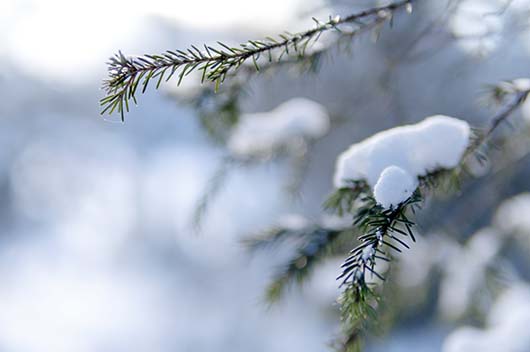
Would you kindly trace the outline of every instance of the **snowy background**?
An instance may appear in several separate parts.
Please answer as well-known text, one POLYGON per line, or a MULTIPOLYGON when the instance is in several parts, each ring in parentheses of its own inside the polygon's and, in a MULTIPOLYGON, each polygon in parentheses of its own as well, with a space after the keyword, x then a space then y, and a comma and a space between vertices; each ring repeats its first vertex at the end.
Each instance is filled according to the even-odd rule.
MULTIPOLYGON (((311 16, 325 18, 330 14, 347 14, 372 3, 341 1, 331 4, 303 0, 145 1, 0 0, 0 350, 14 352, 264 351, 323 351, 337 332, 338 318, 335 305, 337 261, 322 267, 303 291, 293 291, 277 306, 270 308, 263 301, 263 290, 279 258, 274 255, 249 256, 239 240, 278 221, 284 214, 299 213, 318 220, 323 199, 331 191, 335 158, 348 146, 384 129, 439 113, 457 117, 480 127, 492 113, 477 102, 484 85, 502 80, 529 76, 530 32, 526 28, 528 2, 514 0, 506 14, 483 21, 484 14, 503 6, 503 1, 484 1, 479 13, 471 0, 432 35, 437 39, 422 44, 419 57, 400 60, 405 45, 446 6, 437 0, 418 8, 417 20, 405 19, 392 30, 385 30, 380 41, 374 44, 368 35, 354 45, 354 56, 340 55, 324 63, 320 75, 297 78, 284 74, 254 82, 243 106, 249 112, 270 110, 291 97, 308 97, 322 104, 341 125, 316 142, 299 199, 284 196, 284 185, 292 166, 284 160, 265 162, 232 171, 220 194, 212 205, 200 234, 193 233, 190 219, 198 198, 227 151, 210 141, 196 121, 194 111, 157 92, 148 92, 122 125, 116 118, 99 117, 100 81, 106 74, 105 59, 117 50, 140 54, 219 40, 235 42, 312 25, 311 16)), ((472 273, 448 266, 440 288, 442 314, 434 314, 436 303, 409 312, 388 336, 370 344, 370 351, 440 351, 446 335, 463 322, 454 319, 475 297, 470 278, 483 274, 486 259, 498 252, 477 240, 465 247, 428 235, 410 261, 401 284, 418 288, 429 274, 428 248, 450 248, 437 256, 456 255, 472 273)), ((495 221, 494 210, 505 198, 530 190, 528 158, 520 147, 520 158, 491 177, 479 180, 482 190, 466 189, 473 197, 436 204, 419 220, 426 232, 441 228, 466 239, 481 228, 492 225, 528 244, 529 196, 517 198, 518 206, 506 203, 495 221)), ((465 331, 454 345, 469 342, 469 334, 484 334, 500 342, 498 329, 465 331)), ((517 277, 530 277, 525 260, 521 260, 517 277)), ((530 307, 524 287, 514 298, 530 307)), ((503 302, 489 320, 498 321, 503 302)), ((448 352, 466 351, 460 347, 446 347, 448 352)), ((524 123, 524 116, 516 115, 517 123, 524 123)))

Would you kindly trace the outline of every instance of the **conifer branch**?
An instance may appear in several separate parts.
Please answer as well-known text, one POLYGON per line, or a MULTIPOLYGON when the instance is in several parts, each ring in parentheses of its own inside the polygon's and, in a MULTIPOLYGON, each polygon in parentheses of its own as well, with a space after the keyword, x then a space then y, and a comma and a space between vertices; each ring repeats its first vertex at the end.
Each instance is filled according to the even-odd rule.
MULTIPOLYGON (((374 275, 382 280, 386 279, 374 269, 376 260, 390 261, 391 257, 388 252, 395 251, 400 253, 402 248, 409 248, 408 244, 399 238, 399 236, 408 237, 415 241, 412 229, 414 223, 407 218, 406 213, 408 209, 415 212, 422 200, 422 190, 435 190, 443 180, 450 179, 452 184, 458 183, 469 155, 475 155, 480 162, 485 156, 478 150, 490 137, 500 124, 504 122, 516 109, 522 105, 530 93, 530 88, 522 88, 512 81, 495 86, 492 90, 492 94, 499 104, 505 103, 501 110, 494 116, 484 133, 474 135, 468 149, 457 166, 453 169, 440 169, 419 178, 419 187, 411 197, 393 209, 382 210, 371 196, 366 196, 356 188, 339 189, 327 202, 336 205, 329 208, 339 209, 345 201, 348 206, 360 201, 364 203, 356 209, 355 224, 363 234, 357 239, 362 242, 352 250, 342 266, 343 272, 337 279, 343 280, 341 285, 347 285, 346 291, 341 298, 341 312, 348 317, 345 324, 346 340, 340 347, 340 351, 359 351, 367 322, 358 321, 354 319, 376 319, 374 306, 366 299, 371 295, 376 295, 366 282, 366 274, 374 275), (366 312, 370 312, 375 316, 369 316, 366 312)), ((353 209, 349 208, 351 214, 353 209)))
MULTIPOLYGON (((510 98, 512 99, 492 118, 489 126, 483 134, 472 137, 472 141, 458 166, 452 170, 440 169, 420 178, 420 185, 413 195, 394 209, 382 210, 371 196, 366 196, 361 200, 365 203, 357 209, 354 224, 361 229, 364 234, 359 239, 362 243, 352 250, 343 265, 343 273, 336 279, 342 279, 342 285, 351 282, 353 286, 362 287, 366 285, 365 276, 367 272, 380 278, 385 279, 374 270, 375 264, 375 259, 389 260, 390 258, 380 248, 384 246, 394 251, 401 252, 400 247, 408 248, 407 244, 394 235, 401 235, 415 240, 411 229, 414 223, 406 218, 406 209, 410 206, 414 210, 422 200, 421 189, 435 189, 441 180, 453 175, 457 184, 460 172, 456 171, 463 169, 469 155, 475 155, 480 162, 486 158, 479 150, 499 125, 503 122, 523 103, 530 93, 530 88, 520 89, 512 82, 504 82, 504 85, 494 86, 493 93, 499 102, 503 102, 510 98), (386 242, 383 237, 394 239, 394 243, 386 242), (406 231, 396 226, 400 222, 404 227, 406 231)), ((358 186, 351 188, 344 188, 337 191, 327 202, 325 206, 343 212, 342 205, 346 201, 351 214, 356 201, 366 190, 359 191, 358 186), (336 207, 329 207, 330 202, 336 207)))
POLYGON ((411 197, 393 208, 385 209, 378 205, 372 196, 369 187, 358 189, 343 188, 338 190, 326 201, 329 210, 338 210, 346 204, 349 208, 348 212, 354 215, 354 226, 361 235, 356 238, 361 243, 350 251, 342 266, 342 272, 337 278, 345 288, 339 300, 343 327, 343 337, 337 343, 337 350, 341 352, 360 352, 364 338, 377 321, 379 307, 381 303, 381 298, 366 280, 369 275, 383 281, 387 279, 376 268, 377 261, 392 262, 392 252, 399 253, 409 248, 408 240, 416 241, 413 231, 415 224, 408 216, 409 211, 413 213, 420 209, 423 198, 423 192, 435 189, 445 179, 455 175, 454 170, 439 169, 419 178, 419 186, 411 197))
POLYGON ((102 109, 101 114, 107 113, 111 114, 115 111, 121 114, 123 121, 125 112, 129 110, 129 104, 131 100, 137 104, 136 93, 140 91, 144 93, 152 80, 156 81, 156 88, 173 77, 178 77, 178 84, 193 71, 200 71, 202 75, 201 82, 208 81, 214 83, 216 92, 227 76, 235 72, 250 59, 256 71, 260 71, 260 66, 264 60, 269 63, 278 62, 290 58, 304 58, 309 47, 319 40, 322 33, 332 30, 336 31, 341 35, 352 37, 366 31, 374 28, 385 22, 392 20, 395 11, 404 8, 410 12, 413 0, 401 0, 385 6, 371 8, 342 18, 337 16, 325 22, 314 19, 315 27, 306 31, 294 34, 287 32, 275 38, 269 37, 263 40, 252 40, 235 47, 231 47, 221 42, 215 47, 205 45, 200 49, 193 45, 185 50, 170 50, 158 55, 147 55, 136 57, 127 57, 121 52, 112 57, 108 63, 108 78, 102 83, 105 96, 100 102, 102 109), (345 24, 351 24, 357 26, 353 31, 342 31, 340 27, 345 24))
POLYGON ((309 275, 317 264, 324 258, 333 254, 339 246, 340 238, 345 234, 351 235, 351 228, 333 228, 317 224, 313 224, 300 229, 278 228, 272 230, 260 236, 249 239, 245 243, 251 251, 261 250, 271 246, 276 245, 285 240, 293 240, 301 242, 288 262, 288 263, 279 267, 273 279, 267 288, 265 297, 268 302, 273 303, 277 301, 288 288, 294 284, 301 284, 309 275))
MULTIPOLYGON (((416 224, 408 218, 410 213, 414 213, 419 209, 426 193, 435 191, 444 186, 454 189, 459 189, 462 172, 466 170, 467 157, 474 154, 479 161, 486 157, 478 150, 500 125, 520 107, 530 93, 530 89, 522 88, 512 81, 502 83, 491 90, 492 97, 503 107, 492 118, 487 128, 482 132, 474 129, 468 148, 458 165, 451 169, 438 169, 418 178, 419 186, 411 197, 393 208, 383 209, 375 200, 367 183, 362 180, 351 180, 348 186, 336 190, 324 204, 324 208, 340 215, 353 215, 354 223, 348 232, 344 229, 339 233, 359 233, 356 240, 360 242, 347 256, 342 266, 342 272, 338 278, 345 288, 339 300, 344 331, 344 337, 336 346, 341 351, 360 351, 364 337, 376 320, 381 301, 376 291, 367 280, 367 276, 373 276, 385 281, 383 274, 376 267, 376 261, 392 262, 392 252, 399 252, 410 247, 409 239, 415 243, 413 228, 416 224)), ((314 227, 295 231, 281 229, 258 241, 259 246, 269 243, 276 243, 285 238, 305 238, 309 240, 299 247, 295 255, 274 280, 267 291, 268 298, 272 301, 276 300, 289 284, 302 282, 310 269, 314 266, 336 239, 338 232, 326 232, 325 228, 314 227), (320 233, 326 233, 326 241, 319 240, 320 233)))

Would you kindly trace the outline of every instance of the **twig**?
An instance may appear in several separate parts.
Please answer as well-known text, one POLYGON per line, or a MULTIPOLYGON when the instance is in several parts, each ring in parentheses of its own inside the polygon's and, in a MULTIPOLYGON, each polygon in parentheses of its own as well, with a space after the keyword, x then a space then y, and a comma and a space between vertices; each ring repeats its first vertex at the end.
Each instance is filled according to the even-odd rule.
POLYGON ((468 150, 462 159, 462 163, 466 161, 469 156, 474 154, 491 136, 498 126, 508 118, 516 109, 520 107, 530 93, 530 89, 515 91, 515 95, 512 101, 508 104, 507 104, 492 118, 489 126, 483 134, 478 138, 475 141, 468 150))

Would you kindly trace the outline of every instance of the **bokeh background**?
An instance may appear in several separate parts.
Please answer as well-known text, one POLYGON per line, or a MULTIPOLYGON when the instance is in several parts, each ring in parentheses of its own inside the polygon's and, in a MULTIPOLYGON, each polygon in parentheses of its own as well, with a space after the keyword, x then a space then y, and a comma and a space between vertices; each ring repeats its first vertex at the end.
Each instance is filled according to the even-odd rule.
MULTIPOLYGON (((192 108, 173 99, 170 86, 144 95, 122 124, 118 116, 99 116, 100 83, 106 74, 106 59, 119 49, 128 54, 154 53, 218 40, 237 42, 312 26, 311 16, 325 19, 330 14, 347 14, 374 4, 370 1, 234 0, 165 1, 109 0, 0 0, 0 350, 13 352, 228 351, 323 351, 340 330, 335 299, 339 292, 334 278, 339 271, 337 258, 323 263, 303 290, 292 289, 278 305, 270 307, 262 300, 265 286, 286 253, 249 254, 240 241, 294 214, 319 222, 322 202, 331 191, 335 158, 344 148, 378 131, 440 113, 461 118, 482 127, 494 112, 480 98, 487 84, 529 76, 530 33, 527 29, 529 1, 460 1, 467 4, 445 18, 446 1, 420 1, 412 15, 399 14, 392 29, 386 28, 376 43, 369 34, 355 41, 350 54, 336 53, 323 60, 319 73, 299 77, 286 70, 271 76, 253 79, 242 101, 242 111, 265 111, 292 97, 308 97, 325 105, 335 122, 330 132, 314 144, 298 197, 286 196, 285 185, 295 167, 289 158, 271 159, 233 168, 210 207, 199 234, 193 228, 191 219, 196 203, 228 151, 205 134, 192 108)), ((425 239, 404 261, 403 285, 421 297, 396 301, 403 310, 388 335, 370 340, 369 351, 438 351, 455 326, 479 321, 487 312, 487 302, 477 314, 462 314, 471 304, 484 301, 474 288, 461 288, 486 272, 488 247, 476 245, 474 251, 459 246, 481 228, 495 226, 511 234, 510 224, 529 215, 529 205, 509 208, 495 217, 496 208, 506 199, 529 190, 530 171, 524 112, 513 115, 514 128, 502 130, 515 141, 478 173, 485 175, 465 185, 459 198, 430 202, 418 222, 425 239), (443 261, 460 263, 445 271, 428 272, 432 265, 425 253, 442 247, 438 237, 452 237, 459 260, 445 256, 443 261), (457 305, 456 313, 445 314, 457 305)), ((518 252, 507 270, 512 282, 530 278, 525 252, 518 252)))

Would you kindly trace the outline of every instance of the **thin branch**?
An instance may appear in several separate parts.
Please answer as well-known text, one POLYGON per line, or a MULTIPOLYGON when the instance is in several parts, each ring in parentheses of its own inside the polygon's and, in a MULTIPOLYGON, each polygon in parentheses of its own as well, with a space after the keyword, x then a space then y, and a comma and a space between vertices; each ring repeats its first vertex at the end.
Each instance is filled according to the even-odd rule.
MULTIPOLYGON (((526 89, 522 90, 516 90, 515 92, 511 92, 513 98, 508 104, 504 105, 502 109, 494 116, 491 119, 490 125, 480 137, 475 140, 466 153, 462 159, 462 163, 466 161, 469 156, 475 154, 482 145, 487 142, 487 141, 498 127, 502 123, 514 112, 523 104, 530 93, 530 89, 526 89)), ((504 95, 508 93, 504 93, 502 99, 504 99, 504 95)), ((497 86, 496 89, 500 89, 497 86)))
POLYGON ((254 252, 272 247, 278 245, 286 240, 290 240, 297 244, 297 248, 287 263, 281 265, 267 288, 265 297, 270 304, 277 301, 288 288, 293 284, 302 284, 312 271, 317 264, 324 258, 337 253, 342 253, 343 248, 341 239, 346 237, 342 235, 351 235, 352 228, 345 224, 336 224, 336 226, 323 222, 319 222, 293 228, 286 226, 276 228, 254 237, 249 238, 243 242, 249 250, 254 252))
POLYGON ((251 40, 236 47, 230 47, 218 41, 218 47, 204 45, 202 50, 193 45, 187 50, 168 51, 158 55, 146 55, 138 57, 126 57, 121 51, 108 61, 108 78, 102 83, 106 96, 99 101, 102 107, 101 114, 119 112, 123 120, 125 111, 129 111, 129 101, 133 100, 137 104, 136 95, 137 91, 145 92, 151 80, 156 79, 156 88, 177 74, 179 84, 187 75, 196 70, 202 72, 202 81, 209 81, 215 83, 216 91, 229 74, 238 70, 247 60, 251 59, 256 71, 260 71, 261 58, 265 57, 268 62, 278 61, 291 56, 304 57, 307 48, 319 40, 322 33, 332 30, 342 33, 340 26, 344 24, 355 24, 359 29, 345 35, 359 34, 364 29, 370 29, 392 19, 394 12, 402 8, 411 9, 411 5, 415 0, 402 0, 385 6, 375 7, 343 18, 337 17, 331 18, 325 23, 314 19, 316 26, 312 29, 295 34, 289 33, 281 34, 276 38, 268 37, 264 40, 251 40), (360 19, 369 19, 362 23, 360 19))
POLYGON ((483 140, 485 140, 490 137, 490 136, 499 125, 504 121, 523 103, 530 92, 530 89, 518 92, 517 92, 512 102, 505 106, 497 115, 492 118, 490 126, 484 135, 483 140))

